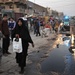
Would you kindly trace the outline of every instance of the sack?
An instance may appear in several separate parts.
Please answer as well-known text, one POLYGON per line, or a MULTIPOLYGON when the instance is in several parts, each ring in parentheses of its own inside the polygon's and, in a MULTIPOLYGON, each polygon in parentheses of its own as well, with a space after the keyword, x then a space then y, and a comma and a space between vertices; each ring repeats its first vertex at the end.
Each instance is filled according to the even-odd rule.
POLYGON ((21 53, 22 51, 22 42, 21 38, 18 39, 18 41, 15 37, 13 40, 13 52, 21 53))

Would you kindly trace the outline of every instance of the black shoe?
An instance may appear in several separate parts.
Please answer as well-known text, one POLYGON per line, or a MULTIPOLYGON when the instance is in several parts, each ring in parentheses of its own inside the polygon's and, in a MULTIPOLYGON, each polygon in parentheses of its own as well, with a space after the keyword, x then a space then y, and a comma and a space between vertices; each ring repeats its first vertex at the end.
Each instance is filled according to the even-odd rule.
POLYGON ((24 69, 20 69, 22 70, 18 73, 20 74, 24 74, 24 69))
POLYGON ((9 52, 7 52, 7 54, 12 54, 9 52))
POLYGON ((0 70, 0 74, 4 73, 4 71, 2 70, 0 70))
POLYGON ((37 34, 36 36, 38 36, 37 34))
POLYGON ((19 74, 24 74, 24 71, 20 71, 19 74))
POLYGON ((3 53, 4 56, 8 56, 8 54, 7 53, 3 53))
POLYGON ((38 35, 41 36, 41 34, 38 35))

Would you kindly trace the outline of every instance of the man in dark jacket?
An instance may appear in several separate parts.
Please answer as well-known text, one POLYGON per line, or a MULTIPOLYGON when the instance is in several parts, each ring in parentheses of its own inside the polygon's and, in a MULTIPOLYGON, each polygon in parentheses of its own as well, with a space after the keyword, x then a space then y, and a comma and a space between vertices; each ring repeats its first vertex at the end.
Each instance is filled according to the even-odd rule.
POLYGON ((40 37, 40 28, 39 21, 40 20, 36 19, 35 24, 36 36, 38 36, 38 33, 40 37))
POLYGON ((4 55, 10 54, 8 51, 10 41, 9 36, 10 35, 9 32, 8 23, 7 18, 7 14, 5 14, 4 13, 3 18, 1 26, 1 30, 3 35, 3 46, 2 44, 3 52, 4 55))

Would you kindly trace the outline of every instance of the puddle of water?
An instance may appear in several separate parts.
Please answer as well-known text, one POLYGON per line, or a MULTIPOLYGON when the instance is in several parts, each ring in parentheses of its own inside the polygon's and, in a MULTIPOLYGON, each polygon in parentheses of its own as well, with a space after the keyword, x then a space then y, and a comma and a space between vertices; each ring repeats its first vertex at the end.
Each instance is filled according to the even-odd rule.
POLYGON ((60 72, 61 73, 62 72, 63 74, 65 67, 65 60, 64 56, 67 55, 71 54, 70 53, 67 46, 63 45, 59 45, 59 48, 56 48, 51 51, 48 58, 44 60, 41 64, 41 72, 44 73, 48 72, 49 71, 60 72))
MULTIPOLYGON (((63 39, 62 40, 60 40, 60 37, 58 38, 59 40, 56 40, 56 43, 54 45, 56 45, 57 46, 57 48, 56 47, 53 47, 53 49, 51 51, 49 55, 49 57, 46 58, 45 60, 43 60, 43 62, 41 62, 41 71, 42 73, 55 72, 55 73, 59 73, 63 75, 75 75, 75 54, 72 54, 72 51, 70 50, 70 46, 71 44, 70 44, 70 40, 69 39, 71 38, 67 37, 64 38, 64 42, 62 41, 63 39), (59 45, 59 44, 61 44, 59 45), (57 44, 57 45, 56 44, 57 44)), ((75 50, 74 50, 75 51, 75 50)))

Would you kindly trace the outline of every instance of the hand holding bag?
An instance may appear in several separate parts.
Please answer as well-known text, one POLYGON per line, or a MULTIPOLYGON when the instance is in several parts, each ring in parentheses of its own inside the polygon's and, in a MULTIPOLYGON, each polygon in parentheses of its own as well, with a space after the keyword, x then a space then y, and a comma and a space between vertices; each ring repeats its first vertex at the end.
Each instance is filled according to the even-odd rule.
POLYGON ((13 38, 13 52, 21 53, 22 51, 22 42, 21 38, 13 38))

